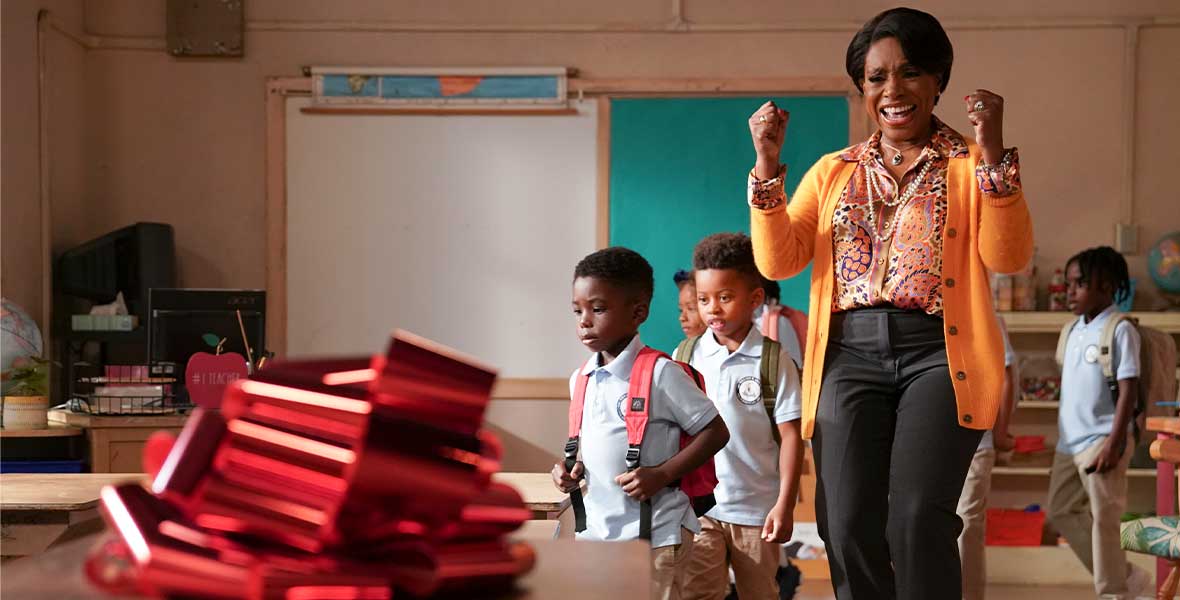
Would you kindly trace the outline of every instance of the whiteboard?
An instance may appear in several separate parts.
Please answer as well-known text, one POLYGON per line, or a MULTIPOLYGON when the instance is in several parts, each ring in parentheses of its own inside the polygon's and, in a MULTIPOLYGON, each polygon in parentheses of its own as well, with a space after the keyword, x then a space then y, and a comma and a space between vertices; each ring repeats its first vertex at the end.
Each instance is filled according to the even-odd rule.
POLYGON ((311 105, 308 98, 287 99, 287 321, 289 357, 379 353, 393 328, 403 328, 471 354, 497 367, 505 377, 565 377, 587 357, 576 337, 570 299, 573 268, 578 260, 595 249, 596 181, 596 115, 593 101, 574 104, 579 114, 555 116, 445 116, 304 114, 299 109, 311 105))

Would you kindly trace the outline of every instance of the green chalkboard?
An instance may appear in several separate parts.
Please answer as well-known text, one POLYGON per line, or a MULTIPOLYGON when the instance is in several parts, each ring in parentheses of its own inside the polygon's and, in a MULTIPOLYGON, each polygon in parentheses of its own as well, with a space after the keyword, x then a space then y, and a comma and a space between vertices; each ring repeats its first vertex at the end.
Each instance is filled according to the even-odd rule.
MULTIPOLYGON (((730 231, 749 232, 749 214, 746 202, 746 176, 755 158, 746 120, 767 98, 763 97, 612 99, 611 106, 610 201, 610 243, 635 249, 653 264, 656 283, 651 315, 640 332, 646 344, 670 352, 683 336, 677 321, 677 291, 671 279, 676 270, 691 268, 692 249, 698 240, 711 233, 730 231)), ((774 98, 775 103, 791 112, 782 160, 788 165, 787 190, 792 193, 807 169, 823 154, 848 146, 848 104, 845 96, 774 98)), ((783 303, 806 311, 811 269, 781 283, 783 303)))

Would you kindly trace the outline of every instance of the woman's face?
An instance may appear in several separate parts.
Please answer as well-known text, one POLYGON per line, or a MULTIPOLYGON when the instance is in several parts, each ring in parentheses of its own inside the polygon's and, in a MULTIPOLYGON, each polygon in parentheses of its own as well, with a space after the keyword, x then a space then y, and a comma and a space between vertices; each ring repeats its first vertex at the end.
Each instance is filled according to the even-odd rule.
POLYGON ((866 109, 886 138, 894 143, 923 142, 930 130, 931 117, 939 90, 939 77, 925 72, 908 62, 900 44, 896 38, 883 38, 872 44, 866 56, 863 86, 866 109))

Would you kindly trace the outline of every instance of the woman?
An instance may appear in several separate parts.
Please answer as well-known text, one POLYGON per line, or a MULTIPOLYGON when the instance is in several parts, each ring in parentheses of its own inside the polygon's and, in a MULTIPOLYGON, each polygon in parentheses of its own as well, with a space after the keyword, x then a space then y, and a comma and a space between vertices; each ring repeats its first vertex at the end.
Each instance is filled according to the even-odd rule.
POLYGON ((779 158, 789 114, 767 102, 748 121, 758 158, 749 180, 752 232, 759 269, 772 280, 793 276, 814 260, 804 376, 804 433, 812 438, 818 472, 817 501, 820 531, 826 545, 838 599, 943 599, 960 598, 961 575, 956 542, 961 526, 955 507, 981 433, 992 427, 1002 398, 1003 348, 990 300, 987 271, 1010 272, 1022 268, 1032 256, 1032 226, 1021 188, 1016 150, 1004 148, 1002 136, 1003 98, 980 89, 963 99, 976 137, 973 144, 932 115, 950 76, 954 51, 940 23, 928 13, 899 7, 874 17, 851 39, 845 67, 880 130, 865 142, 820 159, 805 175, 788 207, 779 158))

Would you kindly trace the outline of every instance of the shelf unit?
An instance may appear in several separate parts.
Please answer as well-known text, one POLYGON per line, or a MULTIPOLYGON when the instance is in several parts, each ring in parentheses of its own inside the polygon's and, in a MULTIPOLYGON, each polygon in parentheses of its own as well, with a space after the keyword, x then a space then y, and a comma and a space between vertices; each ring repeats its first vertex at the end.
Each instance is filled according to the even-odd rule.
MULTIPOLYGON (((1052 363, 1058 335, 1064 325, 1077 317, 1070 312, 1028 311, 1008 311, 1000 313, 1006 324, 1012 343, 1023 363, 1030 360, 1042 367, 1052 363)), ((997 465, 993 470, 994 479, 989 504, 994 507, 1020 507, 1030 504, 1044 504, 1047 500, 1048 480, 1052 468, 1042 465, 997 465)), ((1017 404, 1010 430, 1014 434, 1046 435, 1046 445, 1051 448, 1055 444, 1057 401, 1022 400, 1017 404)), ((1152 468, 1133 468, 1128 470, 1128 511, 1154 510, 1154 498, 1156 470, 1152 468)), ((1135 311, 1129 314, 1139 320, 1140 325, 1155 328, 1172 335, 1180 346, 1180 312, 1147 312, 1135 311)))
MULTIPOLYGON (((1071 313, 1063 311, 1007 311, 1000 313, 1007 325, 1009 334, 1042 333, 1058 334, 1064 325, 1077 317, 1071 313)), ((1141 325, 1154 328, 1173 335, 1180 335, 1180 312, 1130 312, 1131 316, 1138 319, 1141 325)))

